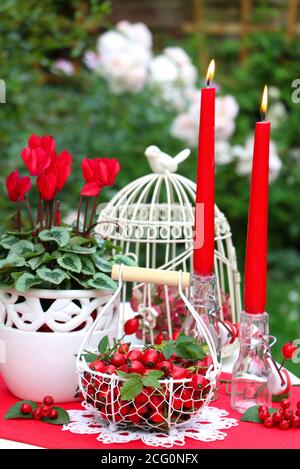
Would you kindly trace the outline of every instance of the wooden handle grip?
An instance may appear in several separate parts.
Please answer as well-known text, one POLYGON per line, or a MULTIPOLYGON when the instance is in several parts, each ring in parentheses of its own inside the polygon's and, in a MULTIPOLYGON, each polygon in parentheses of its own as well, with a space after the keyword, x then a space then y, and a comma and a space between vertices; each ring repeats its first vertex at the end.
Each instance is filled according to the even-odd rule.
MULTIPOLYGON (((140 268, 141 267, 123 266, 122 280, 125 281, 143 283, 149 283, 159 285, 178 286, 179 276, 179 272, 175 271, 168 271, 160 269, 140 268)), ((182 272, 182 287, 184 288, 189 287, 190 281, 190 274, 186 272, 182 272)), ((111 276, 113 280, 118 280, 121 266, 117 264, 115 264, 112 269, 111 276)))

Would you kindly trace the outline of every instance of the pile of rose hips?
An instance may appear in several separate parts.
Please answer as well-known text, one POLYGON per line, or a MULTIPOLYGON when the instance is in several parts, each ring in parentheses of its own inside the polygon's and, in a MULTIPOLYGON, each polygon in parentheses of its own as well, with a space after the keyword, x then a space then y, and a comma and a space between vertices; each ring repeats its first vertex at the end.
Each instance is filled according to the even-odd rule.
MULTIPOLYGON (((189 382, 173 382, 171 388, 167 381, 160 382, 160 387, 154 387, 144 384, 139 393, 131 399, 122 399, 122 392, 123 380, 117 380, 117 385, 112 389, 111 378, 86 372, 83 379, 83 383, 85 387, 86 400, 99 410, 101 417, 111 422, 131 424, 143 426, 153 425, 162 428, 169 418, 173 422, 178 423, 187 419, 201 408, 210 389, 210 383, 204 376, 208 367, 211 363, 211 357, 206 356, 201 360, 191 360, 180 358, 174 353, 168 360, 159 349, 159 345, 145 346, 143 350, 136 348, 130 349, 130 343, 121 341, 125 335, 135 334, 139 326, 139 318, 135 317, 127 321, 124 326, 124 336, 116 345, 115 349, 108 355, 104 353, 99 355, 89 366, 91 370, 108 375, 118 375, 119 371, 125 373, 128 380, 133 373, 133 380, 137 376, 142 379, 155 370, 161 371, 160 380, 166 380, 170 378, 177 380, 190 379, 189 382), (169 406, 171 406, 171 415, 169 415, 169 406)), ((175 332, 173 339, 174 341, 180 332, 175 332)))
POLYGON ((267 406, 263 405, 259 406, 258 410, 258 414, 259 418, 263 421, 264 426, 268 428, 277 427, 282 430, 286 430, 290 428, 300 428, 300 401, 297 402, 297 409, 293 411, 290 408, 291 404, 288 399, 283 399, 280 403, 281 408, 277 411, 271 415, 269 411, 267 406))
POLYGON ((36 420, 41 420, 44 418, 42 417, 47 417, 51 419, 52 420, 56 419, 58 417, 58 413, 56 409, 52 408, 54 404, 54 399, 52 396, 48 395, 43 398, 43 403, 38 407, 32 410, 32 406, 28 403, 23 403, 21 406, 20 410, 22 414, 27 415, 31 414, 33 419, 36 420))

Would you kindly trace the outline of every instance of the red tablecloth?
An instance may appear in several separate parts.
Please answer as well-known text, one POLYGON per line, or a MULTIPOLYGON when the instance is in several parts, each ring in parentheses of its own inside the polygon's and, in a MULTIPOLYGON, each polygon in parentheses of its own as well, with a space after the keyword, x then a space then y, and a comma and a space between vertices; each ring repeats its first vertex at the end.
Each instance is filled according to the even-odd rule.
MULTIPOLYGON (((40 422, 24 420, 4 420, 3 416, 11 405, 18 400, 8 391, 0 376, 0 438, 12 440, 52 449, 150 449, 139 441, 121 445, 117 444, 105 445, 96 441, 96 435, 79 435, 73 434, 68 431, 62 431, 60 426, 56 426, 40 422)), ((227 437, 222 441, 217 441, 209 443, 199 442, 191 439, 187 439, 184 449, 254 449, 300 449, 300 429, 292 429, 285 431, 276 428, 268 429, 259 424, 243 422, 239 422, 238 426, 227 430, 227 437)), ((219 399, 212 404, 229 412, 229 416, 240 419, 240 414, 231 410, 229 396, 226 394, 224 385, 222 385, 219 399)), ((300 400, 300 387, 293 387, 291 400, 294 404, 300 400)), ((71 409, 81 409, 80 403, 70 403, 62 405, 66 410, 71 409)), ((174 446, 174 449, 183 447, 174 446)), ((274 404, 274 407, 279 405, 274 404)))

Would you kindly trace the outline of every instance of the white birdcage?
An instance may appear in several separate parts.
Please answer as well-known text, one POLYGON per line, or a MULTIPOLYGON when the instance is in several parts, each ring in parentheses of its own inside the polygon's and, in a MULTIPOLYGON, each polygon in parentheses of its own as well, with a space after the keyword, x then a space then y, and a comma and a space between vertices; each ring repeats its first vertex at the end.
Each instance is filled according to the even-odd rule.
MULTIPOLYGON (((159 147, 151 146, 146 149, 145 154, 153 172, 130 183, 116 194, 100 213, 99 218, 98 233, 103 237, 107 237, 123 249, 124 254, 134 253, 139 267, 156 268, 192 272, 194 212, 196 184, 185 177, 176 173, 178 165, 189 156, 190 150, 184 150, 173 158, 159 150, 159 147)), ((234 323, 238 322, 241 310, 240 283, 240 275, 237 267, 236 256, 229 224, 225 216, 216 205, 215 210, 215 271, 217 282, 217 293, 221 319, 228 319, 234 323)), ((150 332, 149 340, 153 343, 155 326, 159 331, 165 327, 170 337, 181 320, 180 308, 181 304, 166 285, 153 291, 153 287, 147 283, 133 286, 133 299, 130 304, 144 316, 144 321, 150 332)), ((123 293, 123 311, 128 308, 128 293, 125 285, 123 293)))

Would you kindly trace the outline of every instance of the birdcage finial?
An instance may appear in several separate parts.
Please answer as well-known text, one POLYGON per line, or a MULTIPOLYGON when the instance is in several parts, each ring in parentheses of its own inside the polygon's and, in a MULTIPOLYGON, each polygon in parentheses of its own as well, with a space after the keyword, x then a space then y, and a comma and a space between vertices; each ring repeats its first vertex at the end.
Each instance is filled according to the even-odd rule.
POLYGON ((146 148, 145 152, 145 156, 147 157, 149 164, 151 168, 154 173, 166 173, 168 172, 173 173, 177 171, 179 164, 189 157, 191 150, 189 149, 185 149, 181 151, 173 157, 162 151, 156 145, 151 145, 146 148))

